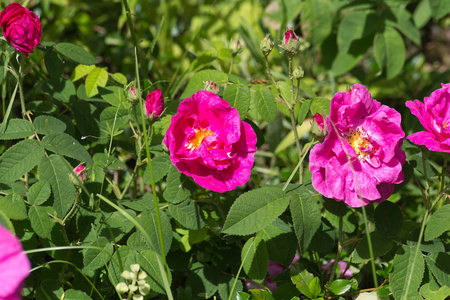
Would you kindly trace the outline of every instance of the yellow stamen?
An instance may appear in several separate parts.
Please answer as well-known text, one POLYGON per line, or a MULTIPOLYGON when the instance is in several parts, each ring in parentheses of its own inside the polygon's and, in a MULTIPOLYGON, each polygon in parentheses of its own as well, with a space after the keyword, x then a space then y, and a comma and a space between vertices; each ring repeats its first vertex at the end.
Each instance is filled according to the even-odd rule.
POLYGON ((442 124, 444 129, 448 127, 450 122, 450 121, 446 120, 445 121, 444 120, 442 124))
POLYGON ((371 144, 369 140, 365 138, 361 137, 361 134, 359 130, 357 131, 351 131, 350 135, 347 138, 347 140, 350 145, 354 149, 357 156, 361 156, 360 155, 364 156, 368 154, 369 153, 360 151, 360 148, 366 148, 371 144))
POLYGON ((203 139, 207 136, 215 135, 214 134, 214 132, 208 129, 201 128, 199 129, 195 129, 195 135, 192 139, 188 140, 189 144, 187 145, 187 149, 191 149, 194 148, 198 149, 203 139))

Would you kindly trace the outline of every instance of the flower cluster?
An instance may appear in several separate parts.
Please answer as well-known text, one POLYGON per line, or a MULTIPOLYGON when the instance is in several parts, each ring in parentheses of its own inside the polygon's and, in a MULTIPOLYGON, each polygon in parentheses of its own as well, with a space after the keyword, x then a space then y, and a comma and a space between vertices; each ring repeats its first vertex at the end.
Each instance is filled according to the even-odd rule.
POLYGON ((395 184, 401 183, 404 178, 402 167, 406 159, 405 153, 401 148, 405 134, 401 127, 401 116, 397 111, 384 105, 373 99, 364 85, 355 84, 350 91, 337 93, 331 100, 330 114, 326 120, 328 134, 325 139, 311 150, 309 167, 312 174, 312 183, 315 189, 326 197, 345 202, 349 206, 358 207, 385 200, 392 194, 395 184))
POLYGON ((254 161, 257 140, 255 132, 249 124, 240 120, 239 114, 235 108, 230 107, 228 103, 212 92, 204 91, 199 91, 189 98, 185 99, 180 103, 177 113, 173 116, 163 142, 169 148, 171 161, 179 171, 193 178, 196 183, 205 188, 219 192, 231 191, 238 186, 245 184, 249 179, 254 161))
POLYGON ((116 285, 116 291, 120 294, 127 294, 128 292, 128 297, 124 297, 127 299, 129 298, 135 300, 143 300, 145 295, 147 295, 150 291, 150 285, 146 281, 147 276, 146 272, 140 270, 140 264, 133 264, 130 266, 131 272, 127 270, 121 273, 121 277, 127 282, 121 282, 116 285), (139 291, 139 293, 135 292, 139 291))
POLYGON ((20 241, 10 232, 0 224, 0 299, 20 300, 21 296, 21 292, 24 284, 24 279, 29 275, 30 269, 30 263, 27 256, 23 251, 20 241))
POLYGON ((5 8, 0 14, 0 25, 5 39, 18 51, 22 53, 27 57, 29 57, 29 53, 33 53, 35 47, 39 44, 42 37, 42 29, 40 21, 36 14, 25 8, 18 3, 12 3, 5 8))

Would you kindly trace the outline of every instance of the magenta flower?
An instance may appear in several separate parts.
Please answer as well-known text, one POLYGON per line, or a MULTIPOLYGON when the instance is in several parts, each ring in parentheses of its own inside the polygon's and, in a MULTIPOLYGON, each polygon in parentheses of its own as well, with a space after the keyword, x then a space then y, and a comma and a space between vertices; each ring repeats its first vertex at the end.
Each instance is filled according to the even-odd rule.
POLYGON ((21 299, 21 293, 24 283, 24 279, 29 275, 30 269, 30 263, 27 256, 23 251, 21 243, 9 230, 0 225, 0 299, 15 300, 21 299))
MULTIPOLYGON (((352 272, 348 269, 347 268, 347 263, 342 261, 340 261, 338 262, 340 275, 338 277, 347 279, 352 277, 353 276, 352 272), (345 270, 345 274, 344 272, 345 270)), ((325 273, 328 277, 330 275, 331 271, 331 267, 335 260, 333 259, 331 259, 328 263, 323 265, 321 268, 325 273)))
POLYGON ((81 164, 77 166, 74 171, 75 175, 79 175, 81 178, 81 182, 85 182, 84 181, 86 177, 85 166, 82 164, 81 164))
POLYGON ((292 37, 293 40, 298 40, 297 36, 295 34, 292 30, 289 30, 285 32, 284 41, 284 45, 286 46, 292 37))
POLYGON ((211 92, 205 91, 200 91, 180 103, 177 113, 172 118, 170 125, 164 138, 165 145, 169 148, 171 161, 179 171, 193 178, 196 183, 205 188, 219 192, 229 191, 247 182, 250 176, 254 160, 257 139, 254 131, 248 123, 241 121, 237 110, 229 106, 228 102, 211 92))
POLYGON ((32 12, 18 3, 10 3, 0 14, 0 26, 2 27, 2 31, 5 38, 16 50, 22 53, 27 57, 29 57, 29 53, 33 53, 35 47, 39 44, 42 37, 42 29, 40 21, 36 14, 32 12))
POLYGON ((151 118, 157 118, 163 113, 164 109, 164 100, 162 96, 162 93, 160 89, 155 90, 155 91, 148 93, 145 104, 147 116, 151 118))
POLYGON ((405 153, 401 148, 403 141, 404 133, 401 127, 401 116, 397 111, 384 105, 373 99, 367 89, 362 85, 356 83, 350 91, 337 93, 331 100, 331 113, 326 120, 328 134, 322 142, 318 144, 311 150, 309 167, 312 174, 312 184, 317 191, 326 197, 341 201, 352 207, 359 207, 386 200, 392 194, 394 185, 402 182, 404 178, 402 167, 406 159, 405 153), (361 192, 362 202, 359 196, 361 192))
POLYGON ((431 93, 430 97, 424 97, 424 104, 418 100, 410 101, 406 101, 406 106, 410 109, 412 114, 416 116, 426 131, 423 131, 412 134, 407 137, 413 143, 420 145, 425 145, 429 150, 450 153, 450 132, 449 128, 450 122, 450 83, 446 84, 442 84, 442 88, 438 89, 431 93))

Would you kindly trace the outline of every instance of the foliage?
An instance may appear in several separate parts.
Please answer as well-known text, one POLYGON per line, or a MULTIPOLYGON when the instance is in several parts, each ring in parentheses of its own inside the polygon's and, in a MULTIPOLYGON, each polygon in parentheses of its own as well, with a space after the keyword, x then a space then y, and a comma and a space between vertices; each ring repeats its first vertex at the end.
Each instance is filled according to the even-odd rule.
POLYGON ((314 114, 329 115, 331 97, 357 82, 364 83, 375 99, 400 111, 406 136, 420 128, 404 105, 404 100, 421 99, 450 78, 448 49, 437 33, 449 32, 450 6, 447 0, 413 0, 343 1, 339 0, 231 1, 144 1, 62 1, 40 0, 22 3, 41 17, 43 41, 28 58, 18 53, 3 39, 0 44, 1 125, 0 130, 0 224, 12 230, 20 239, 33 267, 23 290, 24 299, 122 299, 115 286, 126 281, 121 274, 137 263, 147 275, 144 279, 151 289, 144 299, 328 299, 334 297, 346 300, 369 290, 394 299, 444 299, 450 295, 449 212, 447 154, 427 151, 404 140, 407 161, 403 167, 405 178, 387 201, 362 208, 352 208, 315 192, 308 169, 309 150, 317 141, 310 131, 314 114), (242 121, 250 123, 258 138, 254 167, 248 183, 224 194, 203 189, 174 166, 162 141, 181 100, 205 88, 205 81, 215 81, 220 97, 236 108, 242 121), (146 119, 143 98, 159 87, 165 99, 165 112, 160 118, 146 119), (281 50, 283 35, 288 26, 305 38, 305 49, 293 56, 281 50), (258 46, 266 34, 276 43, 270 55, 263 55, 258 46), (228 41, 238 38, 244 43, 243 53, 233 52, 228 41), (270 274, 271 261, 285 266, 277 275, 270 274), (305 77, 293 79, 292 70, 301 65, 305 77), (86 165, 85 178, 73 173, 78 164, 86 165), (348 270, 340 270, 338 261, 346 261, 348 270), (330 270, 321 268, 333 259, 330 270), (342 277, 350 269, 352 278, 342 277), (138 96, 131 96, 131 86, 138 96), (277 290, 268 288, 275 282, 277 290))

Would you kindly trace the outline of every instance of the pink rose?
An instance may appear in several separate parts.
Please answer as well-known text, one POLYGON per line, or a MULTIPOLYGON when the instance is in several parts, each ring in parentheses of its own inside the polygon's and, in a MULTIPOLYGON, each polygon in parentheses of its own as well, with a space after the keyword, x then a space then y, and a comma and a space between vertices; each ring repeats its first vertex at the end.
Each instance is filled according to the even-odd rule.
POLYGON ((181 102, 177 112, 172 118, 170 125, 164 138, 165 145, 169 148, 171 161, 179 171, 193 178, 196 183, 205 188, 219 192, 229 191, 247 182, 250 176, 254 160, 257 139, 254 131, 248 123, 241 121, 237 110, 229 106, 228 102, 211 92, 205 91, 200 91, 181 102))
POLYGON ((311 150, 309 167, 312 174, 312 184, 317 191, 326 197, 341 201, 352 207, 359 207, 386 200, 392 194, 395 184, 401 183, 404 178, 402 167, 406 159, 405 153, 401 148, 403 141, 404 133, 401 127, 401 116, 397 111, 384 105, 373 99, 364 85, 355 84, 350 92, 341 92, 336 94, 331 101, 331 113, 326 120, 328 134, 322 142, 318 144, 311 150), (358 194, 362 195, 362 202, 358 194))
POLYGON ((5 8, 0 14, 0 26, 2 27, 2 31, 5 38, 16 50, 22 53, 27 57, 29 57, 29 53, 33 53, 34 51, 33 47, 36 47, 40 42, 42 35, 42 29, 40 21, 36 14, 25 8, 18 3, 12 3, 5 8))
POLYGON ((162 92, 158 89, 154 91, 149 93, 148 93, 145 104, 147 116, 149 117, 157 118, 163 113, 164 109, 164 100, 162 96, 162 92))
POLYGON ((0 299, 16 300, 21 299, 21 293, 25 278, 29 275, 30 269, 30 263, 27 256, 23 251, 20 241, 7 229, 0 225, 0 299))
POLYGON ((442 88, 438 89, 431 93, 430 97, 424 97, 424 104, 418 100, 411 101, 407 101, 406 105, 419 120, 426 131, 423 131, 412 134, 407 137, 413 143, 420 145, 425 145, 429 150, 450 153, 450 104, 450 83, 446 84, 442 84, 442 88))
POLYGON ((286 46, 292 37, 293 40, 298 40, 297 36, 295 34, 292 30, 289 30, 285 32, 284 41, 284 45, 286 46))

